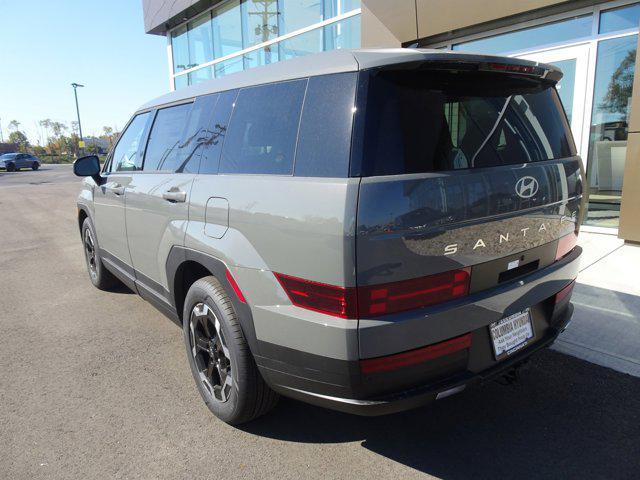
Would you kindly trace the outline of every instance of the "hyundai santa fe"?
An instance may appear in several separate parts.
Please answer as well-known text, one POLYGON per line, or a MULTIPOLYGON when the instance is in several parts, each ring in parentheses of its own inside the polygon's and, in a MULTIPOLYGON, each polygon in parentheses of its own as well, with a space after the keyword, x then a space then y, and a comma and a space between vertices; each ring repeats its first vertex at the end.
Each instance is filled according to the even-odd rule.
POLYGON ((583 212, 583 169, 555 86, 563 74, 553 66, 518 59, 417 49, 335 51, 286 61, 219 78, 164 95, 137 110, 101 168, 96 156, 77 159, 73 171, 85 178, 78 200, 78 219, 90 280, 100 290, 124 283, 182 327, 188 363, 199 392, 213 414, 232 425, 249 421, 271 410, 280 395, 347 412, 374 416, 415 407, 463 390, 468 385, 514 368, 536 351, 551 344, 568 323, 573 311, 570 299, 582 249, 575 245, 583 212))

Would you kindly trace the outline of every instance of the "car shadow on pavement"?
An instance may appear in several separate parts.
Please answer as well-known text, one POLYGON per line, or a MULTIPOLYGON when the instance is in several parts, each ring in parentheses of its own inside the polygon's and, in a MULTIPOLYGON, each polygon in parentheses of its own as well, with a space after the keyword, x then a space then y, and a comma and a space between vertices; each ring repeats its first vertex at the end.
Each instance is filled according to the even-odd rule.
POLYGON ((534 357, 515 385, 504 385, 491 381, 420 409, 383 417, 359 417, 326 410, 283 398, 274 412, 242 428, 247 432, 286 441, 310 443, 338 443, 359 441, 364 448, 422 472, 444 479, 499 478, 640 478, 640 379, 545 349, 534 357))

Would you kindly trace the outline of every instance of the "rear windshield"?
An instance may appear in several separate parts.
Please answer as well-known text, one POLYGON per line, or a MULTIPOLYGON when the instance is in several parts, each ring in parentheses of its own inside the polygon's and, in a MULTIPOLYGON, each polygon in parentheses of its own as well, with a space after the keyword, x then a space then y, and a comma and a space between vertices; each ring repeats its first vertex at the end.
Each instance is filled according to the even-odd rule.
POLYGON ((364 176, 421 173, 525 163, 574 156, 575 149, 568 124, 557 93, 552 84, 526 78, 492 73, 460 73, 425 71, 383 71, 375 73, 364 73, 361 103, 365 101, 360 174, 364 176))

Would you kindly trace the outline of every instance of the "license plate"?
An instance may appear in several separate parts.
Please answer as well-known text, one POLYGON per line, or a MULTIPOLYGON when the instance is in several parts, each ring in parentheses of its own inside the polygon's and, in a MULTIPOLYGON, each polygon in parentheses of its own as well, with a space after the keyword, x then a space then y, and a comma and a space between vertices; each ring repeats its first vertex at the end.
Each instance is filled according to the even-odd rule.
POLYGON ((514 353, 527 345, 534 336, 534 332, 529 309, 513 314, 489 325, 493 348, 496 360, 499 360, 514 353))

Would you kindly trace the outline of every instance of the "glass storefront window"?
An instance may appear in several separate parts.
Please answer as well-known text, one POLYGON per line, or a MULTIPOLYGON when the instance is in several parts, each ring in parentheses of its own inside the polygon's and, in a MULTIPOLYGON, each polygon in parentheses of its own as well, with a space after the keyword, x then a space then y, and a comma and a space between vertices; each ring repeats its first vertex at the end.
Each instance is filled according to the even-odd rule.
POLYGON ((212 79, 213 77, 213 67, 205 67, 194 71, 188 74, 189 78, 189 84, 194 85, 201 82, 212 79))
POLYGON ((277 37, 279 35, 278 18, 279 14, 277 0, 246 0, 241 3, 244 30, 243 33, 243 47, 245 48, 262 43, 277 37))
POLYGON ((324 0, 324 18, 328 19, 333 17, 353 10, 361 7, 361 0, 324 0))
POLYGON ((179 72, 188 68, 189 68, 189 50, 187 30, 186 24, 174 30, 171 34, 171 40, 174 72, 179 72))
POLYGON ((571 125, 572 117, 572 107, 574 103, 574 88, 576 76, 576 59, 569 59, 565 60, 555 61, 553 64, 559 68, 563 72, 563 76, 560 82, 556 86, 560 98, 567 116, 568 123, 571 125))
POLYGON ((280 60, 284 60, 323 51, 323 29, 319 28, 291 38, 278 43, 279 49, 279 56, 280 60))
POLYGON ((591 33, 593 16, 587 15, 516 31, 481 39, 453 45, 452 49, 491 54, 502 54, 526 49, 531 50, 535 47, 569 41, 584 37, 588 37, 591 33))
POLYGON ((194 67, 207 62, 213 60, 213 48, 211 24, 211 16, 209 12, 187 23, 189 50, 190 67, 194 67))
POLYGON ((341 0, 340 5, 340 13, 343 13, 348 12, 361 7, 361 1, 359 0, 341 0))
POLYGON ((360 48, 361 39, 360 16, 357 15, 335 23, 328 25, 324 27, 324 49, 327 50, 346 48, 347 49, 360 48))
POLYGON ((182 88, 183 88, 189 85, 188 78, 188 74, 184 74, 186 75, 175 76, 174 79, 174 86, 176 90, 182 88))
POLYGON ((243 55, 244 59, 244 69, 246 69, 278 62, 278 45, 274 44, 257 50, 252 51, 243 55))
POLYGON ((244 68, 242 56, 238 56, 221 62, 214 65, 215 75, 216 78, 233 73, 243 71, 244 68))
POLYGON ((601 12, 600 16, 599 33, 607 33, 634 28, 638 28, 640 21, 640 4, 636 4, 634 5, 622 7, 601 12))
POLYGON ((233 0, 235 1, 226 2, 220 7, 213 10, 212 17, 213 43, 214 55, 216 59, 236 52, 242 50, 242 38, 241 15, 240 0, 233 0))
POLYGON ((628 134, 628 127, 638 36, 631 35, 599 42, 598 47, 591 123, 587 173, 589 189, 589 203, 587 219, 588 224, 617 227, 618 223, 628 134))
POLYGON ((307 27, 323 20, 323 6, 321 1, 315 0, 280 0, 279 16, 280 22, 280 35, 284 34, 307 27))
MULTIPOLYGON (((228 0, 199 17, 173 30, 171 34, 174 73, 178 73, 237 53, 252 46, 275 39, 281 36, 351 11, 360 7, 360 0, 228 0)), ((360 44, 360 16, 356 15, 337 22, 321 27, 259 49, 192 72, 187 75, 174 77, 174 84, 176 89, 209 79, 282 60, 338 48, 358 48, 360 44)))

